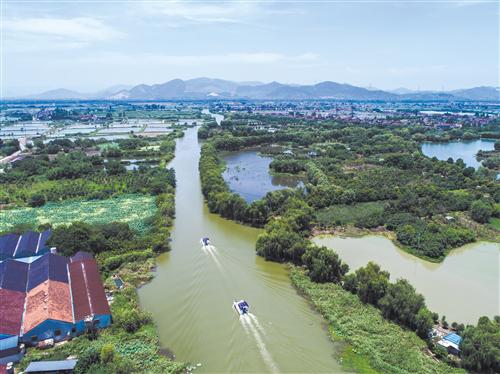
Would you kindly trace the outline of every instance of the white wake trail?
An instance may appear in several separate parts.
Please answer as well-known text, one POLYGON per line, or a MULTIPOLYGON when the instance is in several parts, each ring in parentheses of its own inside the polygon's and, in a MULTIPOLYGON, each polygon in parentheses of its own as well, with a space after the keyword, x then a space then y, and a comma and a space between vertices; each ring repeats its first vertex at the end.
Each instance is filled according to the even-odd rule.
POLYGON ((267 348, 263 339, 255 325, 252 323, 252 319, 244 315, 243 314, 243 318, 249 329, 253 335, 255 339, 260 353, 264 361, 272 373, 278 373, 279 371, 277 366, 267 348))
POLYGON ((249 335, 250 332, 248 327, 247 325, 247 321, 245 317, 246 316, 240 315, 240 321, 244 329, 246 334, 249 335))
POLYGON ((211 245, 207 245, 202 247, 205 253, 208 253, 209 255, 214 261, 220 272, 224 275, 225 275, 222 265, 219 260, 218 258, 218 254, 215 248, 211 245))
POLYGON ((249 318, 251 323, 253 322, 259 331, 264 335, 265 335, 265 332, 263 328, 259 322, 256 316, 251 313, 248 313, 249 318))

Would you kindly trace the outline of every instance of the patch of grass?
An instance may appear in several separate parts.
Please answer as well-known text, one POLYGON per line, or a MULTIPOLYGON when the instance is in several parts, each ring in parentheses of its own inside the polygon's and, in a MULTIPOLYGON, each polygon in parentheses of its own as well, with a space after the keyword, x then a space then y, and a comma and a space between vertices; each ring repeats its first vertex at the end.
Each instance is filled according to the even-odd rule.
POLYGON ((366 357, 355 352, 351 345, 347 345, 341 356, 341 360, 342 368, 347 371, 351 371, 362 374, 376 374, 380 373, 380 372, 372 368, 369 361, 366 357))
POLYGON ((351 351, 344 352, 346 364, 361 372, 374 373, 370 370, 386 373, 464 373, 464 371, 453 368, 441 362, 435 360, 426 353, 427 349, 427 344, 413 332, 404 329, 398 325, 384 319, 379 310, 372 306, 362 303, 357 296, 345 290, 339 285, 331 283, 319 284, 311 282, 302 268, 292 267, 290 275, 293 285, 307 297, 328 322, 331 330, 335 332, 332 340, 340 337, 351 346, 351 351))
POLYGON ((367 202, 350 205, 335 205, 319 210, 316 215, 316 218, 319 224, 323 226, 342 226, 350 224, 355 224, 359 222, 362 222, 365 217, 384 212, 383 211, 385 202, 381 201, 374 202, 367 202))
POLYGON ((499 218, 494 217, 490 219, 489 224, 493 229, 498 230, 500 231, 500 218, 499 218))
POLYGON ((68 224, 75 221, 83 221, 90 224, 97 223, 122 222, 127 223, 134 230, 140 233, 144 232, 148 229, 147 221, 156 212, 155 199, 153 196, 143 195, 123 195, 112 199, 87 201, 77 200, 60 203, 50 203, 38 208, 24 208, 0 211, 0 232, 8 231, 18 224, 28 224, 35 228, 39 225, 50 223, 53 227, 64 224, 68 224))

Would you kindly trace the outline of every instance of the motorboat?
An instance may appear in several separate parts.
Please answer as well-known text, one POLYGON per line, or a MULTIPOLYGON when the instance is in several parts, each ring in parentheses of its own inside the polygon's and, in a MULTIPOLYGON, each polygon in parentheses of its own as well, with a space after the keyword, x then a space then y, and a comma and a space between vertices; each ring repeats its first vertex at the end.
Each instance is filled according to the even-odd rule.
POLYGON ((235 301, 233 304, 234 309, 241 315, 244 315, 248 313, 249 311, 249 305, 246 301, 242 300, 238 301, 235 301))
POLYGON ((210 245, 210 241, 208 237, 204 237, 200 239, 200 244, 204 245, 202 246, 206 246, 210 245))

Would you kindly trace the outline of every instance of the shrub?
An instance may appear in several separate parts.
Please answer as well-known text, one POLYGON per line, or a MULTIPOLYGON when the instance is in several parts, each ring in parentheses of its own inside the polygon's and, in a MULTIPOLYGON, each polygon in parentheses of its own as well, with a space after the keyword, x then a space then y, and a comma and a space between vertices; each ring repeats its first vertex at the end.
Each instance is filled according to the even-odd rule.
POLYGON ((302 261, 309 271, 309 277, 314 281, 319 283, 332 282, 339 283, 342 279, 349 269, 348 265, 342 262, 337 253, 334 252, 325 247, 311 246, 306 251, 302 257, 302 261))

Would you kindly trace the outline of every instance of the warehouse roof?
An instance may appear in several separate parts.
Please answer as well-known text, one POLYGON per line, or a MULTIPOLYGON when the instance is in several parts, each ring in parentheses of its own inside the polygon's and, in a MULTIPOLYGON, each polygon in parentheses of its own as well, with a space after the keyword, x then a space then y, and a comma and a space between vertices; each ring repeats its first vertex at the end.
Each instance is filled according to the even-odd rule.
POLYGON ((60 371, 73 370, 77 364, 77 360, 62 360, 60 361, 45 361, 31 362, 25 370, 26 373, 45 372, 56 372, 60 371))
POLYGON ((48 319, 68 322, 72 323, 73 321, 71 298, 69 284, 51 280, 47 280, 37 286, 28 292, 26 296, 26 303, 24 319, 23 333, 26 333, 39 324, 48 319))
POLYGON ((8 234, 1 236, 0 237, 0 260, 1 260, 12 257, 20 237, 20 235, 12 233, 13 234, 8 234))
POLYGON ((49 279, 61 282, 68 283, 68 278, 67 267, 68 259, 65 257, 50 253, 48 253, 32 262, 29 269, 27 291, 32 289, 41 283, 49 279))
POLYGON ((0 261, 9 258, 17 258, 26 257, 43 254, 43 253, 47 252, 46 242, 52 233, 48 230, 41 233, 30 231, 27 232, 22 235, 14 234, 7 234, 0 237, 0 261))
POLYGON ((68 265, 70 276, 71 290, 73 298, 74 316, 76 321, 84 319, 87 315, 110 314, 110 310, 100 276, 96 262, 93 258, 81 261, 73 262, 68 265))
POLYGON ((94 258, 92 254, 88 252, 82 251, 78 251, 77 253, 70 258, 71 262, 75 262, 82 261, 88 259, 92 259, 94 258))
POLYGON ((27 277, 28 276, 29 264, 22 262, 17 261, 13 259, 9 259, 4 261, 0 262, 0 288, 24 292, 26 291, 27 277))
POLYGON ((18 335, 21 329, 25 298, 25 293, 6 289, 0 289, 0 334, 13 335, 18 335))

